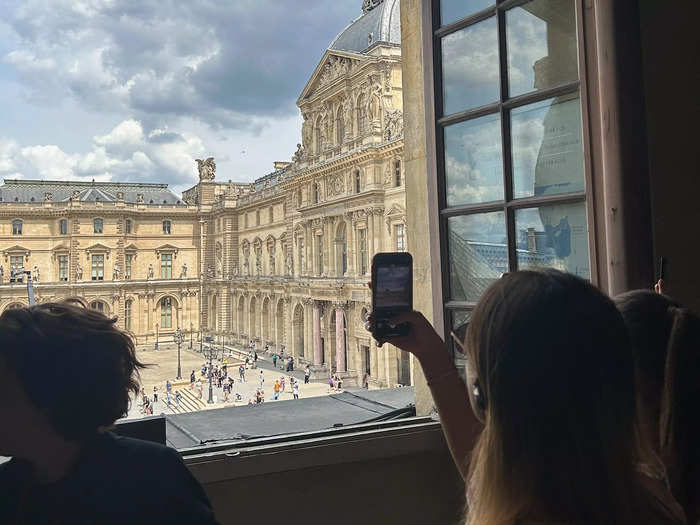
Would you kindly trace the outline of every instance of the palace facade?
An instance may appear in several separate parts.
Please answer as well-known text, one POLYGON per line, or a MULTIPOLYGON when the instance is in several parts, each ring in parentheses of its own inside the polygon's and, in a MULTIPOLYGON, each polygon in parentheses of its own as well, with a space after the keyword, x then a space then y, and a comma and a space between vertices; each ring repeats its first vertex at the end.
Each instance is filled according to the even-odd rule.
POLYGON ((214 159, 199 160, 199 183, 178 197, 163 184, 92 183, 7 180, 0 188, 0 250, 3 256, 3 284, 0 288, 0 309, 27 303, 25 283, 9 282, 12 269, 34 270, 37 302, 72 296, 83 297, 91 306, 117 316, 122 327, 132 331, 139 345, 170 340, 178 327, 188 336, 210 335, 217 340, 245 343, 251 340, 294 355, 298 366, 308 363, 319 377, 334 370, 359 383, 368 371, 372 386, 411 384, 411 363, 406 355, 391 347, 377 348, 362 325, 371 303, 368 285, 372 256, 381 251, 408 250, 405 213, 399 0, 363 2, 363 15, 339 34, 326 51, 297 101, 303 119, 302 140, 290 162, 275 162, 273 172, 251 183, 217 182, 214 159))

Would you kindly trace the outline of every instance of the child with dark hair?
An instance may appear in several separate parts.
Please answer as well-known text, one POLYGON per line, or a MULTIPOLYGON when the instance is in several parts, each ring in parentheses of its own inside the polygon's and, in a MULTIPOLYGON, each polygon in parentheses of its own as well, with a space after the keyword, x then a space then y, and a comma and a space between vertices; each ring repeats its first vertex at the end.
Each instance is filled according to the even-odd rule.
MULTIPOLYGON (((694 525, 700 523, 700 419, 698 413, 700 402, 700 317, 666 296, 646 290, 635 290, 616 297, 615 301, 629 332, 634 353, 637 378, 638 408, 642 431, 665 464, 673 494, 685 509, 688 523, 694 525)), ((656 290, 662 291, 659 283, 656 290)))
POLYGON ((116 327, 115 320, 73 301, 6 310, 0 317, 0 455, 11 456, 12 460, 0 466, 0 523, 101 523, 216 523, 210 504, 204 492, 175 451, 158 444, 117 436, 108 430, 114 422, 127 413, 131 394, 138 395, 138 371, 145 366, 136 359, 133 341, 127 333, 116 327), (57 385, 48 396, 35 378, 36 369, 50 370, 52 382, 57 385))

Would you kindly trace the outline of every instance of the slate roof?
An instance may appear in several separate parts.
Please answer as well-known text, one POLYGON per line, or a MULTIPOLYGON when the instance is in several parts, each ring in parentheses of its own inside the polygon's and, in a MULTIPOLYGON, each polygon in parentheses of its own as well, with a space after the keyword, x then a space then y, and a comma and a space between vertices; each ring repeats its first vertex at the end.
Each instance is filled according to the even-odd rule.
POLYGON ((231 441, 329 429, 339 424, 345 426, 361 423, 413 405, 414 395, 413 387, 345 392, 333 395, 249 405, 165 416, 167 445, 177 449, 192 447, 214 440, 231 441))
POLYGON ((384 43, 400 45, 401 41, 400 28, 400 0, 384 0, 381 4, 369 11, 353 22, 340 33, 329 46, 329 50, 345 51, 359 53, 364 53, 371 47, 379 43, 384 43), (367 36, 372 33, 372 40, 370 43, 367 36))
POLYGON ((137 203, 137 194, 143 194, 144 204, 186 205, 179 196, 169 189, 167 184, 116 182, 45 181, 41 180, 28 180, 6 179, 0 187, 0 202, 14 202, 27 203, 44 201, 44 194, 48 192, 52 193, 54 202, 65 202, 69 201, 74 191, 80 191, 80 200, 84 202, 117 202, 117 192, 124 192, 124 203, 137 203))

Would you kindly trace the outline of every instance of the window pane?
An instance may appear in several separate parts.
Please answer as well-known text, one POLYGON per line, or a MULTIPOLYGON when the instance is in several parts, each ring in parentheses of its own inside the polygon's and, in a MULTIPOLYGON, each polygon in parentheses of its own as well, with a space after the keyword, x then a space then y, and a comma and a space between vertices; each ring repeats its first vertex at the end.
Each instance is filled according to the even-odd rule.
POLYGON ((500 117, 497 113, 449 126, 444 129, 445 154, 446 198, 448 206, 499 200, 504 199, 500 117))
POLYGON ((580 108, 578 94, 573 94, 539 102, 513 110, 511 114, 514 193, 515 198, 536 195, 546 195, 584 191, 584 173, 580 108))
POLYGON ((507 254, 505 220, 504 211, 448 218, 448 245, 450 276, 450 296, 451 300, 476 302, 487 287, 503 273, 508 271, 508 258, 507 254))
POLYGON ((466 17, 482 10, 494 4, 494 0, 440 0, 440 11, 441 25, 445 25, 466 17))
MULTIPOLYGON (((456 334, 462 341, 464 344, 465 324, 470 320, 471 312, 464 310, 452 310, 450 317, 450 332, 456 332, 456 334)), ((462 379, 466 381, 466 369, 465 369, 467 358, 466 354, 462 353, 462 349, 455 343, 453 337, 451 336, 448 338, 450 339, 449 343, 453 349, 454 361, 462 379)))
POLYGON ((578 79, 577 48, 575 14, 573 0, 535 0, 506 12, 506 34, 507 38, 509 93, 511 97, 578 79))
POLYGON ((444 37, 442 41, 443 105, 443 114, 447 115, 485 105, 499 100, 499 61, 496 17, 493 17, 444 37))
POLYGON ((568 272, 586 279, 590 279, 588 244, 588 234, 585 202, 558 204, 527 209, 517 210, 515 215, 517 238, 517 249, 518 269, 553 268, 568 272))

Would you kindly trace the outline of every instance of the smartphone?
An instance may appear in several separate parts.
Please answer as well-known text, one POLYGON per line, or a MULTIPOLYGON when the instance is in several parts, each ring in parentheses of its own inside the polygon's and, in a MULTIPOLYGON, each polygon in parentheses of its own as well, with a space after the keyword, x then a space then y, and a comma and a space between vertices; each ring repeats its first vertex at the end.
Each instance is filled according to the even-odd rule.
POLYGON ((376 320, 375 334, 376 338, 386 338, 407 335, 410 326, 404 325, 390 326, 386 321, 399 313, 413 310, 413 263, 412 256, 406 252, 393 252, 391 253, 379 253, 374 256, 372 262, 372 305, 376 320))

